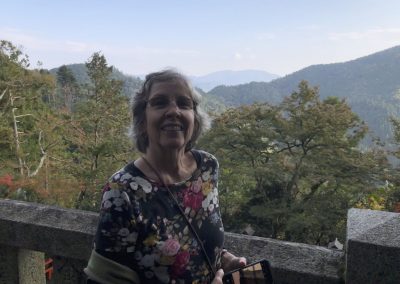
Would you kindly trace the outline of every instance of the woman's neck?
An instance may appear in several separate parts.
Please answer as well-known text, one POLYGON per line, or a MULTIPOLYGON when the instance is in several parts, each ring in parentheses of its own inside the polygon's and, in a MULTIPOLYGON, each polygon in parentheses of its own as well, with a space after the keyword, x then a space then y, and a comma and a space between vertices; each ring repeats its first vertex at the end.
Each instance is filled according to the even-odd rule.
POLYGON ((148 151, 143 156, 151 166, 149 167, 146 163, 146 173, 153 177, 153 170, 157 171, 157 173, 154 173, 158 180, 157 174, 162 178, 162 182, 169 184, 178 182, 190 177, 190 176, 196 168, 197 164, 196 166, 193 156, 190 152, 186 152, 182 149, 177 151, 148 151))

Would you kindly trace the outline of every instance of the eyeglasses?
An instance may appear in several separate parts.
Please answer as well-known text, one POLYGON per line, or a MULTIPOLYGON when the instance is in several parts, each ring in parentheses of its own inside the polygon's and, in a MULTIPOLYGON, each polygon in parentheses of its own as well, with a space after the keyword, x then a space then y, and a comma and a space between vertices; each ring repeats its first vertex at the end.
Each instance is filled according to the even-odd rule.
MULTIPOLYGON (((152 108, 157 109, 165 109, 170 106, 170 105, 173 100, 170 100, 170 98, 166 96, 161 95, 159 96, 153 97, 153 98, 147 101, 148 105, 152 108)), ((182 110, 190 110, 194 109, 196 105, 194 101, 190 98, 185 96, 177 96, 174 101, 177 107, 182 110)))

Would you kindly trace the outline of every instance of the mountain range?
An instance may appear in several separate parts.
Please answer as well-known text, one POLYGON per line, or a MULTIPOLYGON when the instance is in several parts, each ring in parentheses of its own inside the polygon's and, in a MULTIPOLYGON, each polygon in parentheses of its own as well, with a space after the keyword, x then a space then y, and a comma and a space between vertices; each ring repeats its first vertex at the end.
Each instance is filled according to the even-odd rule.
POLYGON ((279 78, 279 75, 273 74, 265 71, 259 70, 241 70, 237 71, 229 70, 224 70, 207 74, 203 76, 190 76, 193 85, 207 92, 217 86, 221 85, 230 86, 248 83, 251 82, 269 82, 274 79, 279 78))
POLYGON ((390 121, 391 116, 400 116, 400 45, 370 55, 346 62, 330 64, 313 65, 267 83, 261 82, 254 82, 233 86, 218 86, 207 93, 217 98, 226 105, 233 107, 245 104, 251 104, 255 102, 267 102, 273 104, 279 103, 286 96, 297 90, 297 86, 301 80, 306 80, 312 86, 318 86, 321 99, 333 96, 346 99, 353 111, 359 115, 361 119, 365 121, 374 135, 387 142, 392 136, 392 127, 390 121))
MULTIPOLYGON (((345 99, 356 113, 366 122, 371 131, 371 135, 376 136, 387 142, 392 138, 392 127, 390 121, 391 116, 400 117, 400 45, 366 56, 342 63, 324 64, 310 66, 280 78, 276 75, 267 72, 254 70, 232 71, 219 71, 204 76, 191 78, 195 87, 204 86, 199 91, 203 97, 203 105, 206 110, 216 113, 223 111, 227 107, 234 107, 245 104, 251 104, 255 102, 267 102, 271 104, 277 104, 296 90, 301 80, 306 80, 312 86, 318 86, 321 99, 333 96, 345 99), (217 86, 207 91, 213 84, 217 86)), ((140 86, 142 80, 138 77, 127 75, 114 68, 113 77, 124 82, 124 93, 130 97, 140 86)), ((67 65, 80 83, 88 83, 88 78, 86 72, 86 68, 84 64, 67 65)), ((58 69, 51 69, 51 73, 55 74, 58 69)))

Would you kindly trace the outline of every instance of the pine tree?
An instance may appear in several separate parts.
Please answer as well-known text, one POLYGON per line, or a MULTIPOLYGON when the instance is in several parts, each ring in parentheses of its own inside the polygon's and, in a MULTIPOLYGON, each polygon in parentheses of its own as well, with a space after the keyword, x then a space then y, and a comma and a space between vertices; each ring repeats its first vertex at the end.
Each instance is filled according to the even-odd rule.
POLYGON ((76 80, 72 72, 67 66, 63 65, 58 69, 57 74, 57 81, 60 91, 60 96, 62 97, 62 101, 61 105, 66 108, 69 112, 71 112, 73 104, 77 101, 76 100, 79 88, 76 80))
POLYGON ((86 64, 91 82, 86 88, 77 104, 71 123, 71 133, 68 137, 73 161, 72 174, 79 180, 83 181, 83 188, 79 197, 77 206, 81 208, 90 209, 97 209, 99 188, 116 169, 129 161, 132 157, 132 144, 127 134, 130 119, 128 99, 122 95, 122 82, 117 80, 111 79, 112 67, 107 65, 105 56, 95 52, 86 64))

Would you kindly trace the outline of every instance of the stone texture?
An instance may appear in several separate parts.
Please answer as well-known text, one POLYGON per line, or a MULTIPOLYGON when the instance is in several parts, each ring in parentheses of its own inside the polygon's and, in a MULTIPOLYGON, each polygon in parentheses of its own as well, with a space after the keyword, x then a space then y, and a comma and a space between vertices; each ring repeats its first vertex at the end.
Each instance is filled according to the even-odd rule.
POLYGON ((346 280, 347 283, 400 283, 400 214, 381 211, 356 209, 350 209, 348 213, 347 233, 346 280))
POLYGON ((279 284, 282 283, 343 283, 344 257, 344 251, 333 250, 317 246, 288 242, 265 238, 229 233, 225 233, 226 237, 225 243, 225 247, 236 255, 245 256, 249 262, 264 258, 269 260, 275 283, 279 284))
POLYGON ((18 283, 18 249, 14 247, 4 245, 0 245, 0 284, 18 283))
POLYGON ((71 258, 78 259, 87 260, 90 255, 93 238, 97 226, 98 218, 98 213, 78 210, 73 210, 40 204, 9 200, 0 200, 0 244, 30 249, 44 252, 50 255, 60 255, 71 258))
MULTIPOLYGON (((0 200, 0 284, 7 283, 18 283, 18 249, 24 249, 44 252, 54 259, 54 277, 52 283, 84 283, 82 269, 85 265, 90 254, 92 243, 98 220, 98 213, 67 209, 39 204, 7 200, 0 200)), ((399 214, 367 210, 350 209, 348 218, 347 255, 346 277, 348 283, 400 283, 400 219, 399 214)), ((276 283, 342 283, 345 264, 343 251, 327 249, 322 247, 229 233, 226 233, 226 247, 235 254, 246 256, 251 261, 262 258, 267 258, 270 262, 276 283)))
POLYGON ((0 245, 0 284, 18 283, 23 284, 42 284, 46 283, 45 275, 44 270, 44 254, 41 252, 33 251, 4 245, 0 245))
POLYGON ((22 249, 18 249, 18 266, 19 284, 42 284, 46 283, 44 264, 44 253, 30 250, 22 249))

